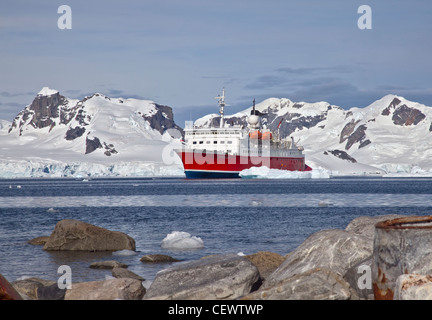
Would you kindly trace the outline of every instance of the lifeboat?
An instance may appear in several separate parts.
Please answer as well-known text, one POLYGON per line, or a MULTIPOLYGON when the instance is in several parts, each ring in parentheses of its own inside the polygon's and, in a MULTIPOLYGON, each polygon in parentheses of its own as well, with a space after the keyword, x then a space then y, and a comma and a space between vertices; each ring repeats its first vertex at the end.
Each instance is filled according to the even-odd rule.
POLYGON ((254 131, 253 131, 249 133, 249 135, 250 139, 255 140, 261 140, 262 138, 262 133, 258 130, 254 131))
POLYGON ((269 131, 262 133, 262 140, 271 140, 272 138, 272 133, 269 131))

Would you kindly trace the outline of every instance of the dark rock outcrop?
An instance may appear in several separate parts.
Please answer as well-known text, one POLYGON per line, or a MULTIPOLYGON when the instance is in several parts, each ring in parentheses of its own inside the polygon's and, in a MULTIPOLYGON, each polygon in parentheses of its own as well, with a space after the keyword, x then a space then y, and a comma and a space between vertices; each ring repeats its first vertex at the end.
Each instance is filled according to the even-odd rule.
POLYGON ((85 154, 87 154, 91 153, 97 149, 103 148, 102 147, 102 145, 99 139, 99 138, 96 137, 92 139, 89 139, 87 136, 86 141, 86 149, 85 154))
MULTIPOLYGON (((355 163, 357 162, 355 158, 351 157, 347 152, 340 150, 329 150, 328 152, 339 158, 343 160, 346 160, 350 162, 355 163)), ((327 154, 327 152, 324 152, 324 154, 327 154)))
POLYGON ((404 104, 396 109, 393 114, 392 121, 393 119, 394 124, 402 126, 406 125, 404 126, 416 125, 426 117, 420 110, 412 108, 409 107, 404 104))
POLYGON ((142 116, 145 120, 149 122, 150 126, 156 130, 157 130, 162 134, 169 129, 175 129, 179 131, 183 134, 183 129, 176 125, 173 119, 173 113, 171 107, 157 104, 155 104, 157 110, 155 114, 149 115, 144 115, 142 116))
POLYGON ((339 142, 342 143, 348 139, 353 132, 356 126, 359 121, 352 120, 346 124, 342 130, 340 135, 340 139, 339 142))
POLYGON ((82 127, 76 126, 78 127, 71 128, 70 127, 66 133, 65 138, 65 139, 69 141, 80 137, 85 133, 86 129, 83 127, 82 127))
POLYGON ((360 125, 348 138, 347 143, 345 147, 346 150, 349 150, 352 146, 354 144, 358 142, 361 144, 365 139, 366 137, 366 132, 367 128, 366 125, 360 125))
POLYGON ((395 109, 397 105, 399 105, 401 102, 401 100, 395 97, 388 106, 384 109, 383 110, 381 114, 385 116, 389 115, 391 110, 391 109, 395 109))

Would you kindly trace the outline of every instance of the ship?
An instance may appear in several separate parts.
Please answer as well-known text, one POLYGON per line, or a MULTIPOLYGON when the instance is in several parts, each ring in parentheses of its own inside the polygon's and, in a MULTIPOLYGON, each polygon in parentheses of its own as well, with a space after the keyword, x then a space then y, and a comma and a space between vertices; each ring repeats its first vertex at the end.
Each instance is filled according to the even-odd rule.
POLYGON ((232 125, 224 121, 225 97, 225 88, 223 88, 222 95, 217 96, 219 107, 220 119, 218 127, 214 126, 205 128, 195 126, 193 121, 185 121, 184 136, 181 149, 174 150, 182 161, 186 178, 191 179, 236 178, 240 178, 240 172, 253 167, 265 166, 271 169, 276 169, 294 171, 308 171, 312 170, 305 162, 304 148, 295 143, 293 137, 281 137, 279 133, 280 122, 276 132, 272 132, 261 123, 262 113, 255 108, 255 98, 253 102, 253 106, 247 120, 248 126, 232 125))

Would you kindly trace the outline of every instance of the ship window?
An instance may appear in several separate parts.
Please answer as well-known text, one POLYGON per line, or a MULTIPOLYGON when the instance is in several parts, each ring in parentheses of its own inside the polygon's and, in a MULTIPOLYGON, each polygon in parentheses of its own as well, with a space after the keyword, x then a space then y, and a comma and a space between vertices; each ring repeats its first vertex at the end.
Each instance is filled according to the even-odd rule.
POLYGON ((203 144, 203 141, 199 141, 199 144, 203 144))
POLYGON ((228 144, 232 144, 232 141, 227 141, 228 144))
POLYGON ((219 143, 224 144, 225 144, 225 141, 222 141, 219 143))
POLYGON ((210 141, 205 142, 208 144, 210 144, 210 141))
POLYGON ((214 144, 217 144, 217 141, 214 141, 214 144))
POLYGON ((196 144, 198 142, 194 141, 193 140, 193 144, 196 144))

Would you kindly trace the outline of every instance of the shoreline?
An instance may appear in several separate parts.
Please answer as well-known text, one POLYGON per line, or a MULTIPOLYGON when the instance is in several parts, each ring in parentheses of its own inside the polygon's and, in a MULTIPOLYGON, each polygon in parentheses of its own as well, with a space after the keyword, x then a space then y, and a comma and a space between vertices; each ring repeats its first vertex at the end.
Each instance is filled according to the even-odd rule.
MULTIPOLYGON (((218 299, 235 300, 239 299, 254 300, 314 299, 327 300, 339 299, 348 300, 371 300, 373 295, 371 288, 354 288, 361 275, 353 270, 361 263, 370 267, 376 223, 405 216, 399 215, 363 216, 353 219, 344 229, 327 229, 312 233, 294 250, 283 256, 272 252, 258 252, 244 256, 237 254, 218 254, 189 261, 174 261, 171 256, 160 255, 161 260, 149 262, 162 264, 163 268, 155 274, 155 278, 150 283, 145 279, 124 280, 138 276, 125 267, 100 267, 112 270, 114 277, 103 280, 72 283, 72 287, 86 287, 92 285, 110 286, 103 289, 84 289, 89 291, 71 294, 74 289, 64 291, 65 295, 73 300, 93 296, 95 300, 108 299, 114 294, 119 294, 119 299, 123 299, 130 294, 133 300, 196 299, 218 299), (130 281, 135 284, 135 293, 120 293, 116 291, 114 284, 120 281, 130 281), (178 283, 172 283, 173 276, 186 281, 182 274, 196 274, 187 289, 181 289, 178 293, 178 283), (240 281, 241 285, 227 281, 227 277, 237 279, 236 270, 241 270, 241 275, 248 274, 247 285, 240 281), (304 292, 291 292, 295 286, 289 281, 301 281, 308 289, 304 292), (221 275, 223 265, 235 266, 230 273, 221 275), (213 280, 212 288, 218 287, 214 294, 203 284, 213 280), (318 284, 329 293, 315 295, 318 284), (114 270, 120 271, 129 275, 116 277, 114 270), (205 268, 208 276, 201 274, 201 268, 205 268), (226 292, 226 288, 240 287, 237 291, 233 289, 226 292), (167 293, 165 288, 174 291, 167 293), (141 286, 136 286, 138 280, 141 286)), ((12 282, 18 289, 20 284, 30 279, 12 282)), ((46 239, 39 239, 38 245, 42 245, 46 239)), ((142 259, 140 254, 135 253, 136 259, 142 259)), ((109 263, 116 264, 120 262, 113 259, 109 263)), ((49 286, 56 285, 51 282, 49 286)))

